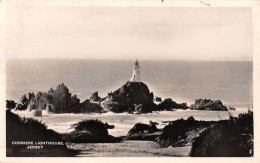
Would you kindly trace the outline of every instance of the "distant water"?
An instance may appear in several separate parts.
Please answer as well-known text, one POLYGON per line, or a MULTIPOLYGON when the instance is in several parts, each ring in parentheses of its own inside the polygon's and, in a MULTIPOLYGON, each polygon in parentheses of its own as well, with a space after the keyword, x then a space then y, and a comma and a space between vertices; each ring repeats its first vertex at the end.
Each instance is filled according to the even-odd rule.
MULTIPOLYGON (((146 61, 140 60, 141 72, 141 77, 144 83, 146 83, 151 91, 153 91, 155 96, 159 96, 163 98, 171 98, 175 101, 180 102, 186 102, 190 104, 194 103, 195 99, 202 98, 207 98, 216 100, 219 99, 226 105, 235 107, 238 109, 247 109, 249 105, 252 105, 253 97, 253 62, 210 62, 188 61, 146 61)), ((63 83, 69 88, 71 93, 77 95, 82 101, 90 97, 93 92, 98 91, 101 97, 106 96, 108 92, 114 91, 131 78, 134 61, 99 60, 45 59, 16 59, 7 61, 6 81, 7 87, 6 94, 8 99, 18 100, 24 93, 42 91, 47 92, 51 87, 55 88, 58 84, 63 83)))

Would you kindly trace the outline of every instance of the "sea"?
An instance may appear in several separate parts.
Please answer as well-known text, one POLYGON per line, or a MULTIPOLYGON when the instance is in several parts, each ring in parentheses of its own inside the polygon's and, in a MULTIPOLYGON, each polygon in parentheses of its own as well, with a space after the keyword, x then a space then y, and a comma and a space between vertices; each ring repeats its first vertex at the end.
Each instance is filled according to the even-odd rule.
MULTIPOLYGON (((146 83, 155 96, 161 97, 162 99, 169 98, 179 103, 187 102, 188 105, 193 104, 196 99, 203 98, 222 101, 224 105, 236 108, 236 111, 207 111, 185 110, 164 111, 145 114, 112 113, 110 112, 102 114, 50 114, 43 110, 43 117, 33 117, 31 112, 27 111, 12 111, 22 117, 28 117, 35 118, 45 124, 48 128, 60 133, 67 133, 73 131, 71 125, 85 119, 97 119, 115 126, 114 129, 109 130, 109 134, 116 136, 125 136, 132 127, 137 123, 144 123, 148 124, 150 120, 158 123, 158 128, 162 128, 167 125, 167 121, 171 121, 192 116, 197 120, 215 121, 227 119, 231 116, 238 116, 238 114, 246 112, 248 108, 252 108, 253 98, 253 62, 238 62, 172 61, 157 61, 139 60, 142 81, 146 83)), ((46 92, 51 88, 56 88, 59 84, 64 83, 69 89, 70 93, 75 94, 82 101, 89 98, 93 92, 98 92, 101 97, 105 97, 110 92, 119 88, 131 78, 135 60, 97 60, 75 59, 13 59, 7 61, 6 78, 6 95, 7 99, 19 102, 22 95, 31 92, 37 93, 39 91, 46 92)))
MULTIPOLYGON (((193 104, 195 100, 201 98, 205 99, 220 100, 227 106, 234 107, 238 110, 246 110, 253 105, 253 62, 246 61, 170 61, 139 60, 142 81, 147 84, 150 90, 154 95, 163 99, 170 98, 179 103, 187 102, 188 105, 193 104)), ((37 93, 39 91, 46 92, 51 88, 56 88, 59 84, 64 83, 72 94, 76 94, 78 98, 82 101, 89 98, 91 94, 97 91, 101 97, 105 97, 110 92, 119 88, 131 78, 135 60, 98 60, 76 59, 9 59, 6 65, 6 98, 12 100, 19 101, 22 95, 31 92, 37 93)))

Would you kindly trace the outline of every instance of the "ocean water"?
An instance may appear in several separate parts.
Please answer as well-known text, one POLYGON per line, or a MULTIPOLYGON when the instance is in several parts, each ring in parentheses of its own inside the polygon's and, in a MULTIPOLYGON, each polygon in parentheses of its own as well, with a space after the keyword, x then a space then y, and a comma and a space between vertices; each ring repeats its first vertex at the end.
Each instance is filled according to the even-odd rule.
MULTIPOLYGON (((248 106, 252 106, 253 96, 253 62, 238 62, 188 61, 152 61, 140 60, 141 72, 141 78, 143 82, 147 84, 149 88, 155 95, 164 98, 171 98, 177 102, 187 102, 190 106, 197 98, 207 98, 215 100, 219 99, 227 106, 235 107, 238 110, 247 110, 248 106)), ((76 94, 82 101, 90 97, 93 92, 98 91, 101 97, 105 97, 107 93, 115 90, 131 78, 134 60, 97 60, 75 59, 13 59, 7 60, 6 79, 6 93, 7 99, 13 99, 18 101, 22 95, 29 92, 33 92, 37 93, 38 91, 47 92, 51 87, 55 89, 58 84, 64 83, 69 89, 72 94, 76 94)))
POLYGON ((113 125, 116 127, 113 129, 109 129, 108 131, 110 135, 117 136, 126 136, 129 130, 137 123, 142 123, 149 124, 150 120, 158 123, 157 127, 162 129, 165 125, 169 124, 165 121, 173 121, 182 118, 186 119, 191 116, 192 116, 197 120, 211 121, 211 120, 215 121, 229 119, 230 115, 237 117, 241 113, 245 113, 242 111, 207 111, 187 110, 165 111, 155 112, 147 114, 142 114, 114 113, 110 112, 102 114, 48 114, 45 110, 42 117, 33 117, 32 112, 26 111, 12 111, 12 112, 19 115, 19 116, 29 118, 33 118, 38 120, 45 124, 46 124, 47 128, 55 131, 61 133, 68 133, 72 131, 71 125, 76 123, 82 120, 89 119, 98 119, 105 123, 106 122, 111 125, 113 125))

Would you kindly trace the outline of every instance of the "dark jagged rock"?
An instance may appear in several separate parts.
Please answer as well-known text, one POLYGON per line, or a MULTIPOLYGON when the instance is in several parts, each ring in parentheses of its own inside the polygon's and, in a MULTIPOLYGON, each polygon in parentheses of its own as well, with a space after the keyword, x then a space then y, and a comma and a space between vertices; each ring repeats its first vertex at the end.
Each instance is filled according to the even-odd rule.
POLYGON ((17 103, 16 104, 14 100, 6 100, 6 107, 9 111, 10 110, 15 108, 17 103))
POLYGON ((107 98, 111 99, 112 102, 115 102, 127 104, 129 105, 138 104, 153 103, 153 100, 154 96, 152 92, 150 92, 147 86, 147 85, 142 82, 131 82, 129 81, 117 90, 109 94, 107 98))
POLYGON ((191 110, 208 110, 223 111, 227 111, 227 107, 223 105, 221 101, 219 100, 214 101, 209 99, 196 99, 195 102, 195 104, 192 104, 190 107, 191 110))
POLYGON ((160 97, 155 97, 155 99, 153 99, 157 102, 162 102, 162 98, 160 97))
POLYGON ((249 112, 247 113, 241 114, 237 117, 230 116, 230 120, 225 120, 219 121, 202 132, 199 137, 197 137, 193 143, 191 151, 189 156, 196 157, 252 157, 254 154, 254 135, 253 116, 253 112, 249 112))
POLYGON ((71 109, 67 112, 76 113, 103 113, 105 112, 103 108, 98 104, 94 103, 92 103, 88 100, 85 100, 85 101, 74 107, 70 108, 71 109))
POLYGON ((74 131, 68 134, 63 134, 63 137, 66 141, 76 143, 111 143, 118 142, 122 140, 121 138, 117 138, 112 136, 108 134, 108 128, 113 128, 113 125, 105 124, 99 120, 95 120, 92 119, 88 120, 84 120, 72 125, 71 127, 74 128, 74 131))
POLYGON ((100 100, 101 99, 98 95, 98 92, 95 92, 91 95, 90 100, 95 101, 95 102, 100 100))
POLYGON ((48 94, 44 92, 42 93, 43 92, 38 92, 35 97, 34 93, 29 93, 29 100, 30 98, 29 109, 32 110, 42 110, 46 109, 46 107, 47 105, 52 103, 52 95, 48 94))
POLYGON ((158 123, 150 121, 150 122, 149 126, 148 124, 139 123, 135 124, 133 128, 129 130, 128 134, 126 135, 129 136, 130 136, 137 133, 143 133, 147 131, 149 133, 155 132, 159 130, 157 128, 156 126, 158 123))
POLYGON ((135 124, 133 128, 129 130, 129 131, 126 137, 124 137, 124 139, 129 140, 153 140, 159 136, 162 132, 161 130, 157 129, 156 125, 158 125, 158 123, 150 121, 150 122, 149 126, 148 124, 139 123, 135 124))
POLYGON ((46 128, 45 124, 42 124, 41 122, 31 118, 21 118, 17 115, 7 110, 6 113, 6 153, 7 157, 17 157, 32 156, 36 157, 51 156, 71 156, 75 154, 75 151, 67 149, 67 148, 64 142, 59 134, 52 130, 46 128), (61 145, 57 145, 51 146, 46 145, 41 149, 34 150, 30 149, 26 149, 28 145, 15 145, 11 142, 26 142, 30 141, 35 142, 41 141, 42 142, 61 142, 62 144, 61 145))
POLYGON ((105 123, 105 127, 108 129, 114 129, 116 127, 114 125, 110 125, 107 123, 105 123))
POLYGON ((54 106, 53 112, 56 113, 65 113, 69 111, 71 107, 72 108, 76 108, 80 103, 80 100, 78 99, 76 95, 72 96, 71 97, 71 93, 69 93, 69 89, 62 83, 60 86, 59 84, 56 90, 50 90, 49 93, 52 97, 53 102, 54 106))
POLYGON ((28 106, 30 101, 27 99, 26 94, 24 94, 21 98, 20 102, 17 104, 15 109, 18 110, 26 110, 28 106))
POLYGON ((134 105, 127 104, 123 103, 113 102, 106 102, 103 104, 105 108, 106 108, 110 111, 114 112, 115 113, 120 113, 127 112, 131 113, 134 112, 134 105))
POLYGON ((28 94, 30 103, 29 105, 30 110, 41 110, 48 109, 48 111, 52 111, 54 113, 67 113, 73 110, 70 108, 75 108, 75 109, 79 106, 80 102, 76 95, 72 96, 71 97, 71 93, 69 93, 69 89, 62 83, 63 84, 58 85, 56 90, 55 90, 51 88, 48 92, 49 93, 43 92, 39 92, 35 95, 34 93, 30 93, 28 94))
POLYGON ((152 113, 152 111, 156 111, 158 107, 157 106, 156 104, 152 103, 146 104, 148 103, 144 104, 135 105, 135 111, 137 114, 146 113, 152 113))
POLYGON ((186 103, 179 104, 174 101, 170 98, 166 98, 168 99, 165 99, 162 103, 158 104, 158 110, 165 110, 169 111, 167 110, 178 109, 186 109, 188 108, 186 103))
POLYGON ((113 92, 109 93, 103 105, 109 110, 116 113, 120 113, 125 112, 132 113, 136 110, 139 113, 147 113, 151 112, 155 108, 148 108, 148 105, 151 106, 154 104, 153 101, 154 96, 147 86, 147 85, 142 82, 131 82, 129 81, 120 88, 113 92))
MULTIPOLYGON (((69 89, 62 83, 63 84, 58 85, 56 90, 55 91, 52 87, 47 93, 45 92, 39 92, 35 95, 34 93, 28 93, 28 97, 29 99, 26 98, 26 95, 22 95, 21 102, 17 105, 16 109, 21 110, 26 110, 29 105, 29 110, 45 110, 45 108, 48 112, 59 113, 100 113, 104 112, 103 108, 98 104, 94 103, 91 103, 90 100, 85 100, 84 102, 80 103, 80 99, 78 99, 76 95, 71 96, 71 93, 69 93, 69 89)), ((97 95, 98 98, 98 94, 94 94, 97 95)))
POLYGON ((170 147, 168 146, 176 147, 191 146, 195 138, 199 136, 201 131, 202 131, 208 127, 215 123, 216 122, 198 121, 197 121, 193 118, 195 117, 190 117, 186 120, 182 119, 179 119, 175 121, 170 122, 168 125, 163 128, 163 132, 162 133, 156 140, 160 146, 160 147, 165 148, 170 147))

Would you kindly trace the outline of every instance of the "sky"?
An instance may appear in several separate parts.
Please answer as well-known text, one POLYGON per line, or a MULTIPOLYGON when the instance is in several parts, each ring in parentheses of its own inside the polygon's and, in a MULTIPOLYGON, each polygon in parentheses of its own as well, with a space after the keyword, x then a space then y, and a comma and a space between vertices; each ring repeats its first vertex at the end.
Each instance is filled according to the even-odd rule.
POLYGON ((131 59, 152 60, 209 60, 232 61, 252 61, 252 17, 250 8, 204 8, 152 7, 16 7, 7 11, 7 18, 5 23, 6 35, 6 39, 5 54, 7 58, 74 58, 97 59, 131 59))

